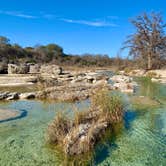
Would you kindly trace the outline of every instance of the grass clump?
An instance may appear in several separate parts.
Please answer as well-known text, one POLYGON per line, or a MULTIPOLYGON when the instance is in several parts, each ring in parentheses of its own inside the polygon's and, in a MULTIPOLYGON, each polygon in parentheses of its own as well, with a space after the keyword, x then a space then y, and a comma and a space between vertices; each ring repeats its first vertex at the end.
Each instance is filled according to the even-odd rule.
POLYGON ((58 112, 58 113, 52 123, 49 124, 48 129, 48 136, 49 136, 48 138, 50 143, 61 143, 61 142, 66 135, 69 131, 71 127, 71 123, 70 119, 66 116, 67 115, 61 112, 58 112))
POLYGON ((102 139, 102 137, 106 131, 110 126, 111 130, 115 124, 122 121, 123 111, 123 105, 120 97, 115 95, 115 94, 110 93, 107 89, 103 89, 95 92, 93 96, 91 96, 91 103, 90 108, 86 111, 80 112, 82 111, 75 111, 75 115, 71 121, 65 114, 59 113, 55 118, 48 128, 48 133, 50 142, 55 143, 62 146, 63 151, 67 154, 70 155, 76 155, 86 153, 93 149, 97 142, 102 139))
POLYGON ((108 116, 107 117, 111 123, 113 122, 120 121, 122 117, 123 111, 123 104, 120 96, 116 95, 105 89, 97 91, 95 95, 93 97, 92 95, 91 101, 92 105, 92 109, 97 107, 98 108, 100 109, 103 114, 100 115, 108 116))

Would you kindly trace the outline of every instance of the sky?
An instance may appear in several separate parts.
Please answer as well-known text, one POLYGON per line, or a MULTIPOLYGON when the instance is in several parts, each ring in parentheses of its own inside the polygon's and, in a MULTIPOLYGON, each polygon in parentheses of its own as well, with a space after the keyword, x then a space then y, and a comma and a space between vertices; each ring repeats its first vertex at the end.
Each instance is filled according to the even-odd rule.
MULTIPOLYGON (((119 52, 122 45, 128 35, 134 33, 134 27, 130 24, 129 20, 142 13, 155 11, 163 14, 164 20, 166 17, 166 0, 0 0, 0 36, 5 36, 9 38, 12 43, 18 43, 23 47, 41 44, 55 43, 63 47, 65 53, 72 54, 82 54, 86 53, 99 54, 107 54, 111 57, 116 56, 119 52)), ((127 56, 127 51, 120 53, 124 56, 127 56)))

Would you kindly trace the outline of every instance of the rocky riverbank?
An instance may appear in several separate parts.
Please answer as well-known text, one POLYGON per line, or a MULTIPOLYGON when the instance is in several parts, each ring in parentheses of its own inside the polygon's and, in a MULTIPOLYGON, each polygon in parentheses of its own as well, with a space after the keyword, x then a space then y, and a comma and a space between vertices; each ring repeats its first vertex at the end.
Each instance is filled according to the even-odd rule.
POLYGON ((134 77, 150 77, 152 82, 158 82, 164 84, 166 84, 166 69, 161 69, 159 70, 148 70, 150 71, 142 70, 136 70, 126 71, 128 72, 124 71, 121 71, 119 72, 120 74, 129 76, 134 77))
MULTIPOLYGON (((26 85, 25 88, 29 86, 31 83, 36 85, 38 90, 26 93, 20 92, 12 92, 4 91, 0 92, 0 100, 8 100, 27 99, 31 99, 35 98, 42 99, 50 99, 62 101, 68 101, 83 100, 89 98, 93 94, 95 90, 105 87, 110 90, 119 90, 126 93, 133 93, 137 85, 131 77, 122 75, 116 75, 112 77, 107 76, 104 72, 97 72, 85 71, 87 72, 81 71, 63 71, 61 67, 54 65, 43 65, 38 69, 39 73, 29 74, 16 74, 0 75, 0 81, 1 79, 0 85, 9 85, 13 84, 13 86, 19 86, 17 85, 23 83, 26 85)), ((16 66, 17 71, 18 70, 16 66)))

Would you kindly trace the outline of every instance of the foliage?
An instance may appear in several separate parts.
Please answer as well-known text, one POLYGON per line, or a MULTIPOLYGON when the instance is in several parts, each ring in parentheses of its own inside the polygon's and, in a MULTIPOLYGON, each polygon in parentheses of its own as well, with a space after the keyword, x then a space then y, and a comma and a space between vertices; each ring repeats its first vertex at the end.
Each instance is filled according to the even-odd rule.
POLYGON ((118 56, 114 58, 110 58, 108 55, 98 54, 87 54, 79 55, 65 54, 62 47, 58 45, 53 43, 46 45, 37 45, 33 47, 26 47, 24 48, 17 44, 11 44, 9 39, 5 37, 1 36, 0 39, 0 62, 6 65, 6 64, 11 63, 17 64, 28 63, 36 63, 40 64, 47 63, 52 63, 63 66, 67 66, 88 67, 110 67, 123 70, 124 68, 128 66, 132 66, 136 64, 134 61, 127 59, 123 59, 118 56))

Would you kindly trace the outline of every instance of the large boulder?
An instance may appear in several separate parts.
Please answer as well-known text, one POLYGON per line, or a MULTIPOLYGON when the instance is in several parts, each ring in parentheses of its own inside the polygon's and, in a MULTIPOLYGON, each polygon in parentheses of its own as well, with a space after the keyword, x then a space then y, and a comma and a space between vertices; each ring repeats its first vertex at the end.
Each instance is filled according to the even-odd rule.
POLYGON ((42 65, 40 69, 40 73, 43 75, 58 75, 62 74, 62 68, 56 65, 42 65))
POLYGON ((8 64, 8 74, 27 74, 29 71, 29 65, 28 65, 24 64, 26 65, 22 64, 20 65, 12 64, 8 64))

